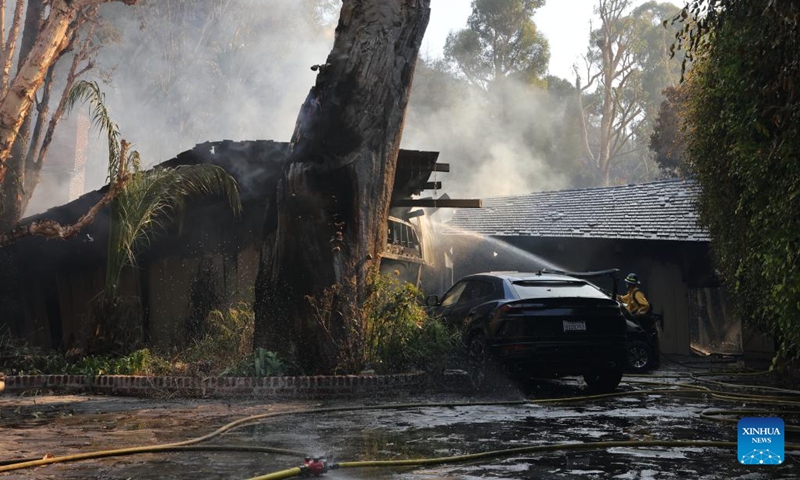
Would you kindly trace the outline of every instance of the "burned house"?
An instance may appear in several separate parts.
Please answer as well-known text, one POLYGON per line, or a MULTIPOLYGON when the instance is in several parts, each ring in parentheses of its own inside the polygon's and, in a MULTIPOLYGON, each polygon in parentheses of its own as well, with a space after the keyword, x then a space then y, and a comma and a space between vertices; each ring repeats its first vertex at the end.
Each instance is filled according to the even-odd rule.
POLYGON ((481 210, 457 210, 450 222, 450 245, 456 277, 485 270, 527 270, 545 267, 570 271, 588 271, 619 267, 623 276, 628 272, 637 272, 655 312, 664 314, 665 323, 660 346, 664 353, 688 354, 692 351, 728 354, 770 352, 773 345, 757 333, 744 330, 740 319, 735 315, 712 263, 709 233, 698 225, 695 202, 700 187, 690 180, 670 180, 644 184, 545 192, 486 199, 481 210))
MULTIPOLYGON (((124 271, 121 288, 123 295, 136 299, 141 306, 143 335, 157 345, 180 344, 188 323, 201 321, 210 309, 240 301, 251 302, 259 263, 266 205, 272 200, 289 148, 288 144, 270 141, 232 142, 205 142, 161 164, 165 167, 209 163, 222 167, 235 178, 239 186, 243 210, 240 218, 236 219, 223 199, 199 198, 192 201, 182 216, 154 238, 139 255, 137 267, 124 271)), ((3 311, 0 321, 16 335, 43 346, 56 347, 82 343, 89 335, 92 302, 103 288, 109 226, 108 209, 77 237, 66 241, 49 240, 39 237, 25 238, 0 250, 0 260, 4 265, 0 288, 3 311)), ((411 282, 421 280, 423 266, 434 266, 434 260, 420 233, 420 219, 414 208, 428 205, 424 199, 411 199, 423 191, 441 187, 438 182, 427 182, 432 171, 448 171, 448 165, 437 163, 438 152, 400 150, 389 221, 389 239, 381 268, 411 282)), ((27 222, 48 218, 64 224, 72 223, 100 199, 105 191, 101 189, 22 221, 27 222)), ((444 200, 437 206, 447 206, 444 200)))

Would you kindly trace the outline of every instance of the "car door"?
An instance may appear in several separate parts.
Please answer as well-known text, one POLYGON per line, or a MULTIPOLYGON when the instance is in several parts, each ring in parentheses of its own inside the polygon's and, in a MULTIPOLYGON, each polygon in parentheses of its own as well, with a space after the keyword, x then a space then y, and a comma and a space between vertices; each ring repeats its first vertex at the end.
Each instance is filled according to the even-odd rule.
POLYGON ((451 325, 459 321, 454 312, 461 297, 468 283, 467 281, 460 281, 444 294, 438 308, 436 313, 441 316, 442 320, 447 324, 451 325))
POLYGON ((451 324, 460 326, 464 326, 464 322, 473 308, 492 299, 496 290, 494 285, 490 282, 485 280, 472 279, 467 281, 458 299, 449 309, 446 321, 451 324))

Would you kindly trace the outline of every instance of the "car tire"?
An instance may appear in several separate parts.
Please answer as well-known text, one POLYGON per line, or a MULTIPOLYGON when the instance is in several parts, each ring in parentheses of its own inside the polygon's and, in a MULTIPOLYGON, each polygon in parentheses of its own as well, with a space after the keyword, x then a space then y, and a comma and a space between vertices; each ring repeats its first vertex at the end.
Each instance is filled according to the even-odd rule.
POLYGON ((627 369, 632 372, 637 373, 643 373, 651 370, 655 367, 656 359, 653 349, 643 341, 639 340, 635 340, 628 343, 627 356, 627 369))
POLYGON ((469 378, 472 389, 478 391, 490 390, 496 383, 499 372, 495 365, 494 361, 489 354, 486 339, 483 334, 478 333, 471 336, 467 343, 467 350, 469 358, 469 378))
POLYGON ((612 392, 616 389, 620 382, 623 374, 623 368, 619 367, 616 367, 603 370, 600 370, 583 375, 584 380, 587 385, 588 389, 591 393, 607 393, 612 392))

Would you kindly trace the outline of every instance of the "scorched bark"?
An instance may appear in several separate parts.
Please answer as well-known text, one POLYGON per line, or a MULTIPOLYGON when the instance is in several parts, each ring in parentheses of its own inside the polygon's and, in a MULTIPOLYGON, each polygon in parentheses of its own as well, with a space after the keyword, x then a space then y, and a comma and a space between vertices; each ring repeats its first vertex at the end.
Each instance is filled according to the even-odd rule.
POLYGON ((359 326, 358 306, 364 298, 367 278, 377 264, 387 236, 387 217, 407 102, 419 49, 430 14, 430 0, 344 0, 333 48, 325 64, 319 65, 316 83, 301 108, 292 140, 292 149, 274 200, 268 207, 266 232, 275 232, 266 235, 256 290, 256 321, 255 344, 297 359, 307 371, 330 372, 336 367, 340 351, 360 339, 356 332, 359 326), (329 308, 315 309, 308 298, 317 299, 317 306, 322 306, 326 291, 331 292, 329 308))

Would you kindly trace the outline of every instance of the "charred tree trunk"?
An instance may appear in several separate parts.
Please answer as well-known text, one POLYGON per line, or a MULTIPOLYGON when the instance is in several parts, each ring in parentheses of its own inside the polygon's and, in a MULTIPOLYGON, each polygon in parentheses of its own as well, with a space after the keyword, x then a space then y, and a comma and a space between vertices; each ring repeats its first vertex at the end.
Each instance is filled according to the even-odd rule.
POLYGON ((336 367, 339 350, 359 340, 354 333, 360 326, 358 306, 365 296, 366 281, 378 262, 387 234, 387 218, 406 107, 419 49, 430 14, 430 0, 344 0, 333 48, 325 64, 320 66, 316 82, 301 109, 292 140, 292 147, 275 199, 268 208, 265 232, 275 232, 273 245, 269 233, 265 240, 256 290, 255 312, 256 316, 255 344, 298 360, 306 371, 330 372, 336 367))

